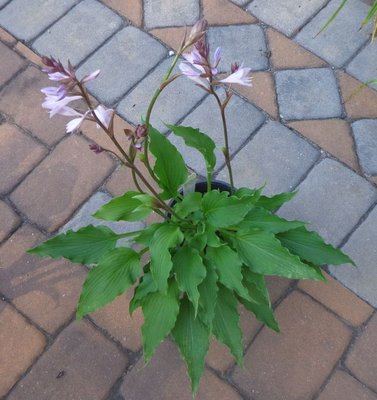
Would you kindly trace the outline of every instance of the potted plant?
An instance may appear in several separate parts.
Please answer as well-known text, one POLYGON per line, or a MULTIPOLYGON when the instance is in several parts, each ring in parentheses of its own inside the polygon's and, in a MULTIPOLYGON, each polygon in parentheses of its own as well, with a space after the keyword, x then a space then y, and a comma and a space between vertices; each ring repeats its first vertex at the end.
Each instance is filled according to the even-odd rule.
MULTIPOLYGON (((143 230, 118 234, 104 226, 90 226, 58 235, 29 250, 31 254, 55 258, 64 257, 73 262, 91 266, 84 284, 77 309, 78 319, 106 305, 127 290, 134 290, 129 312, 141 307, 144 317, 142 334, 145 361, 152 357, 158 345, 168 336, 172 337, 186 362, 194 394, 198 389, 211 336, 228 346, 238 363, 242 364, 243 351, 238 309, 239 302, 272 330, 279 331, 270 302, 264 276, 273 275, 294 279, 325 280, 320 268, 325 264, 340 264, 352 262, 348 256, 325 242, 318 234, 307 229, 304 222, 286 220, 274 214, 275 210, 293 197, 296 193, 283 193, 268 197, 262 194, 263 188, 234 188, 229 148, 225 110, 232 96, 231 84, 251 85, 248 68, 233 64, 227 78, 218 78, 217 66, 221 57, 221 48, 216 49, 212 58, 204 37, 207 27, 206 20, 200 20, 185 37, 170 67, 152 98, 143 123, 132 130, 124 130, 130 144, 127 149, 121 147, 114 133, 114 111, 101 105, 94 108, 84 85, 98 76, 99 70, 79 80, 70 62, 67 68, 53 58, 43 58, 45 69, 51 80, 59 82, 59 86, 42 89, 47 98, 42 106, 50 110, 50 116, 60 114, 74 117, 67 125, 68 133, 78 129, 84 120, 91 121, 101 128, 113 142, 125 167, 129 168, 135 183, 135 189, 113 199, 97 211, 93 216, 108 221, 141 221, 153 213, 161 216, 161 221, 153 223, 143 230), (186 190, 192 181, 182 156, 171 142, 151 125, 150 119, 154 104, 165 87, 173 82, 180 75, 185 75, 213 97, 219 108, 224 130, 224 156, 229 175, 229 184, 211 180, 216 162, 214 141, 204 133, 191 127, 167 125, 171 132, 184 140, 186 145, 199 151, 205 160, 207 171, 206 181, 196 183, 195 190, 186 190), (126 237, 138 245, 137 250, 117 245, 118 240, 126 237), (75 100, 84 100, 87 109, 82 111, 67 105, 75 100), (172 75, 172 70, 181 57, 180 74, 172 75), (147 175, 139 167, 140 161, 144 164, 147 175), (224 88, 223 95, 218 88, 224 88)), ((107 150, 97 145, 90 145, 93 151, 100 153, 107 150)))

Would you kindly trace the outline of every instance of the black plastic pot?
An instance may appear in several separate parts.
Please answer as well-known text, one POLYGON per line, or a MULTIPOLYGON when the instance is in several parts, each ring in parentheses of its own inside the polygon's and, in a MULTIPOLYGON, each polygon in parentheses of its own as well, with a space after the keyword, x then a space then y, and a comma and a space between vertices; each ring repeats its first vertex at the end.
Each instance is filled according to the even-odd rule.
MULTIPOLYGON (((218 189, 220 192, 227 191, 230 193, 231 189, 231 186, 226 182, 218 180, 212 180, 211 183, 211 189, 218 189)), ((195 192, 206 193, 207 191, 207 181, 198 181, 195 185, 195 192)), ((176 204, 176 200, 172 199, 168 204, 171 208, 172 207, 176 204)), ((171 215, 170 213, 166 213, 166 219, 170 219, 171 215)), ((180 194, 183 195, 183 191, 181 189, 180 194)))

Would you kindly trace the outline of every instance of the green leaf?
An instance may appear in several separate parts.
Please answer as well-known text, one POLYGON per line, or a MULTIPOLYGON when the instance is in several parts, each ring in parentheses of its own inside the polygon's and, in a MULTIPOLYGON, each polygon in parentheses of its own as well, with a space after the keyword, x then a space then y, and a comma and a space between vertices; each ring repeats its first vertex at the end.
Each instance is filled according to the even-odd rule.
POLYGON ((300 221, 289 221, 274 214, 263 208, 256 207, 249 212, 246 216, 244 220, 238 226, 242 228, 247 227, 251 229, 256 228, 274 233, 282 232, 301 227, 305 225, 305 223, 300 221))
POLYGON ((166 291, 168 283, 167 282, 169 275, 173 265, 169 248, 174 247, 182 242, 183 236, 178 226, 169 224, 169 225, 164 224, 156 230, 150 243, 151 271, 153 278, 157 285, 159 291, 166 291))
POLYGON ((180 290, 187 293, 188 297, 193 304, 196 316, 198 307, 199 295, 198 286, 204 279, 206 275, 206 269, 200 256, 198 251, 190 246, 184 246, 177 251, 173 258, 173 269, 176 275, 176 279, 180 290))
POLYGON ((183 200, 182 201, 175 204, 174 209, 177 214, 182 218, 186 218, 189 214, 198 210, 201 208, 202 194, 198 192, 191 192, 184 196, 183 200))
POLYGON ((201 320, 212 331, 212 325, 215 314, 215 309, 217 298, 218 288, 217 283, 218 277, 214 269, 211 265, 206 265, 207 269, 207 273, 205 278, 201 284, 199 285, 198 290, 200 295, 199 300, 199 305, 198 316, 201 320))
POLYGON ((219 277, 219 281, 226 287, 231 290, 233 290, 240 296, 252 302, 247 290, 242 283, 243 278, 241 270, 242 263, 237 253, 233 251, 230 247, 224 245, 216 248, 208 247, 207 249, 206 256, 207 260, 215 266, 219 277))
POLYGON ((138 221, 143 219, 152 213, 153 210, 154 198, 147 194, 142 194, 138 192, 134 192, 130 191, 119 197, 114 198, 98 210, 93 216, 100 219, 114 221, 138 221))
POLYGON ((142 300, 145 297, 150 293, 158 291, 157 290, 157 286, 150 272, 146 272, 143 276, 139 284, 135 289, 133 297, 129 305, 129 311, 131 315, 132 315, 135 310, 139 307, 141 306, 142 300))
POLYGON ((129 248, 122 247, 114 249, 101 258, 99 264, 90 270, 84 283, 77 310, 77 318, 80 319, 85 315, 98 309, 111 302, 118 296, 122 294, 130 287, 131 287, 141 273, 140 262, 140 255, 133 250, 129 248))
POLYGON ((217 339, 228 347, 236 359, 238 364, 242 366, 243 362, 242 332, 240 328, 239 321, 240 320, 237 305, 237 300, 232 292, 221 285, 219 285, 219 289, 217 301, 215 309, 215 316, 213 322, 213 332, 217 339))
POLYGON ((184 139, 186 145, 190 147, 194 148, 200 152, 203 156, 205 160, 208 172, 213 172, 214 168, 216 164, 216 157, 214 151, 216 146, 213 140, 207 135, 201 132, 197 129, 190 127, 171 125, 166 125, 175 135, 180 137, 184 139))
POLYGON ((249 201, 247 197, 241 199, 234 196, 229 196, 229 192, 220 192, 217 190, 213 190, 205 194, 202 201, 202 207, 206 218, 211 225, 217 228, 221 228, 233 225, 235 225, 241 221, 248 212, 252 206, 250 206, 249 201))
POLYGON ((115 247, 119 236, 106 226, 96 226, 90 225, 75 232, 71 230, 65 233, 56 236, 33 248, 28 250, 28 253, 43 256, 49 256, 53 258, 58 258, 63 257, 77 263, 86 264, 90 264, 97 263, 100 258, 107 252, 115 247))
POLYGON ((139 244, 149 247, 151 241, 154 235, 157 230, 158 229, 163 226, 166 225, 166 221, 161 223, 154 223, 150 225, 145 229, 139 235, 134 238, 134 241, 139 244))
POLYGON ((271 197, 269 197, 262 195, 257 202, 256 205, 264 208, 271 211, 274 211, 280 207, 280 206, 289 201, 297 194, 297 190, 296 192, 284 192, 271 197))
POLYGON ((264 188, 264 186, 261 187, 256 189, 252 189, 244 187, 238 189, 234 194, 236 197, 240 198, 247 197, 254 202, 254 203, 258 201, 264 188))
POLYGON ((249 266, 253 272, 265 275, 273 275, 296 279, 306 279, 323 280, 322 276, 319 275, 317 271, 300 261, 298 257, 292 254, 285 248, 281 244, 272 233, 264 231, 257 230, 238 232, 233 237, 239 255, 245 264, 249 266))
POLYGON ((254 273, 246 267, 244 269, 243 267, 244 283, 248 289, 250 297, 255 301, 251 302, 245 300, 241 298, 240 301, 249 311, 253 312, 257 319, 259 320, 275 331, 280 332, 279 326, 275 318, 272 307, 270 301, 264 277, 262 275, 254 273))
POLYGON ((144 356, 146 362, 148 362, 153 355, 157 347, 161 342, 170 332, 175 325, 179 309, 179 301, 178 297, 179 293, 175 283, 171 283, 166 293, 158 292, 148 294, 142 301, 142 307, 144 318, 144 324, 141 329, 143 338, 144 356))
POLYGON ((293 230, 278 234, 277 237, 283 245, 289 249, 293 253, 297 255, 304 260, 319 265, 330 264, 337 265, 349 263, 354 264, 351 258, 338 249, 329 244, 326 244, 322 238, 316 232, 308 231, 306 228, 302 227, 293 230))
POLYGON ((165 198, 169 198, 176 197, 179 187, 186 182, 188 174, 183 158, 174 145, 163 135, 157 130, 151 126, 149 130, 150 145, 149 149, 155 158, 154 172, 160 180, 161 187, 165 192, 161 195, 165 198))
POLYGON ((172 335, 179 348, 182 355, 187 365, 188 371, 191 381, 193 395, 197 392, 204 369, 205 358, 209 347, 209 331, 205 324, 202 323, 199 318, 196 318, 195 312, 193 307, 185 297, 181 302, 180 310, 172 335))

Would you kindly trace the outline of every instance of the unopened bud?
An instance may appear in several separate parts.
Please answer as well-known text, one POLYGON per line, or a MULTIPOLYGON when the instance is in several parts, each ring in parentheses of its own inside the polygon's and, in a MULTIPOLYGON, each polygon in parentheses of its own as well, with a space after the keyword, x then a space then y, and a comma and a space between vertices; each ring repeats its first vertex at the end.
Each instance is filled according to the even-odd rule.
POLYGON ((231 73, 232 73, 236 72, 239 68, 239 64, 236 62, 234 63, 232 63, 231 66, 231 73))
POLYGON ((145 124, 139 125, 141 124, 138 124, 135 129, 135 133, 137 138, 142 138, 146 136, 147 134, 147 128, 145 124))
POLYGON ((189 46, 194 44, 202 38, 206 32, 208 28, 208 23, 206 19, 201 19, 195 23, 191 30, 185 46, 189 46))
POLYGON ((91 150, 96 154, 102 153, 105 150, 102 147, 97 144, 90 144, 89 146, 90 150, 91 150))

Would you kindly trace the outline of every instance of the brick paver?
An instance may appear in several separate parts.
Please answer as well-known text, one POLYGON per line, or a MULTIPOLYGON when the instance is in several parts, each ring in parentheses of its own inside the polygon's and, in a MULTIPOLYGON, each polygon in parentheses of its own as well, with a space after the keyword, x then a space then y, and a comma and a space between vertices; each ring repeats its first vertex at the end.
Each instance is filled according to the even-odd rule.
POLYGON ((25 64, 24 60, 20 57, 14 52, 10 50, 7 46, 0 42, 0 87, 6 82, 22 68, 25 64))
POLYGON ((377 316, 374 315, 359 339, 352 348, 346 360, 346 365, 355 375, 359 379, 366 384, 377 393, 377 383, 375 378, 377 373, 377 364, 375 356, 377 343, 376 333, 377 335, 377 316))
POLYGON ((31 325, 9 305, 0 300, 0 344, 1 342, 0 351, 1 366, 0 377, 0 396, 4 396, 26 370, 32 365, 34 361, 43 350, 46 342, 44 337, 36 328, 31 325))
POLYGON ((18 187, 12 194, 11 198, 18 208, 32 220, 48 231, 52 232, 62 225, 73 212, 77 209, 111 172, 113 163, 108 156, 100 157, 89 150, 87 141, 74 135, 61 142, 55 149, 18 187), (85 159, 85 163, 81 163, 82 159, 85 159))
POLYGON ((0 292, 7 296, 19 309, 49 333, 53 333, 73 316, 86 273, 84 267, 74 265, 62 260, 43 259, 25 254, 26 250, 42 241, 44 237, 33 227, 26 225, 16 231, 7 242, 0 247, 0 292))
POLYGON ((323 391, 318 398, 318 400, 356 400, 354 399, 363 400, 377 400, 377 395, 375 394, 351 376, 346 373, 341 371, 337 371, 325 387, 323 391))
POLYGON ((0 242, 4 240, 17 226, 21 221, 17 214, 12 210, 12 208, 3 201, 0 201, 0 219, 2 222, 0 228, 0 242))
POLYGON ((281 115, 285 120, 295 120, 327 118, 340 116, 342 111, 339 97, 336 86, 336 81, 333 72, 329 69, 315 68, 317 69, 288 70, 276 72, 276 84, 278 101, 281 115))
POLYGON ((325 120, 312 120, 296 121, 288 124, 293 128, 328 152, 333 155, 356 171, 360 170, 356 154, 354 148, 354 142, 351 131, 350 125, 345 120, 339 119, 329 119, 325 120))
MULTIPOLYGON (((177 399, 188 400, 192 399, 188 377, 185 371, 185 366, 179 356, 178 351, 173 343, 166 341, 160 347, 153 358, 147 366, 144 366, 143 360, 140 360, 130 372, 122 384, 120 392, 125 400, 173 400, 177 399)), ((211 400, 215 398, 221 400, 241 400, 240 395, 235 392, 232 388, 221 381, 211 372, 207 370, 203 377, 203 382, 200 388, 197 396, 197 400, 211 400)))
POLYGON ((311 399, 331 371, 351 339, 351 333, 349 329, 329 313, 324 311, 321 306, 311 301, 303 295, 294 292, 277 308, 276 315, 283 333, 279 335, 265 328, 259 334, 246 354, 244 370, 237 367, 232 377, 236 384, 248 395, 255 399, 283 400, 311 399))
POLYGON ((334 23, 329 26, 323 34, 316 36, 317 34, 335 11, 339 4, 337 0, 332 0, 311 22, 304 27, 300 33, 296 36, 296 40, 302 45, 320 56, 327 61, 338 67, 343 66, 369 38, 369 29, 359 30, 360 23, 368 12, 370 7, 361 0, 355 0, 346 4, 342 11, 342 17, 334 20, 334 23))
POLYGON ((354 260, 358 268, 354 268, 349 265, 339 268, 331 267, 331 273, 344 284, 375 307, 377 307, 377 293, 375 289, 377 284, 377 271, 375 266, 377 265, 377 250, 375 245, 377 238, 376 230, 377 216, 377 207, 374 207, 366 219, 351 236, 343 248, 354 260))
POLYGON ((51 55, 62 60, 70 60, 73 65, 77 65, 87 57, 92 51, 96 49, 122 25, 122 19, 108 8, 101 5, 98 1, 92 0, 84 0, 67 13, 64 17, 55 24, 46 32, 33 43, 33 47, 40 55, 51 55))
POLYGON ((11 0, 4 9, 1 10, 0 20, 0 24, 11 33, 20 39, 30 41, 47 28, 51 24, 67 11, 71 7, 76 3, 76 0, 67 0, 63 2, 59 0, 51 0, 47 3, 43 0, 11 0))
POLYGON ((5 124, 0 125, 0 136, 1 140, 0 155, 0 169, 8 172, 0 174, 0 192, 5 193, 11 190, 24 176, 28 174, 39 161, 45 156, 47 152, 45 148, 36 142, 29 136, 13 125, 5 123, 5 124))
POLYGON ((51 83, 43 73, 39 71, 34 67, 29 67, 26 71, 19 75, 6 86, 0 93, 0 110, 11 117, 14 122, 23 128, 28 130, 35 136, 48 145, 53 145, 65 135, 65 128, 66 118, 60 116, 56 116, 52 119, 48 119, 48 114, 46 110, 42 109, 41 104, 44 98, 43 94, 40 92, 41 88, 49 86, 51 83))
MULTIPOLYGON (((359 26, 371 4, 371 0, 349 1, 333 24, 321 35, 314 37, 340 0, 231 0, 126 0, 72 0, 63 2, 34 0, 0 0, 0 136, 1 193, 0 204, 0 296, 7 300, 0 303, 0 395, 4 400, 83 399, 134 400, 192 398, 184 365, 171 341, 166 341, 146 368, 140 358, 142 314, 138 309, 132 319, 127 312, 132 290, 81 323, 72 321, 86 268, 66 262, 27 256, 25 250, 46 237, 39 231, 52 232, 64 226, 76 228, 91 220, 89 214, 111 195, 119 195, 134 187, 130 173, 111 156, 89 152, 88 145, 93 140, 114 151, 111 141, 91 123, 84 124, 79 135, 65 135, 66 117, 50 118, 40 106, 43 98, 40 88, 52 85, 36 67, 42 64, 38 54, 51 54, 80 64, 80 74, 101 68, 100 78, 89 86, 95 103, 107 103, 129 121, 115 116, 117 139, 127 147, 129 143, 122 131, 145 114, 148 100, 173 55, 167 51, 178 48, 187 25, 192 25, 200 15, 207 18, 211 27, 208 36, 211 46, 224 46, 220 70, 226 71, 235 60, 253 68, 253 88, 232 87, 236 94, 227 108, 232 156, 237 186, 266 185, 267 194, 298 187, 300 194, 279 211, 283 216, 307 220, 331 242, 339 245, 354 258, 357 268, 347 265, 330 268, 329 283, 296 282, 269 277, 267 281, 282 331, 280 335, 267 330, 251 315, 243 311, 241 320, 245 338, 246 368, 234 368, 234 360, 224 346, 213 343, 206 361, 206 369, 197 399, 257 400, 368 400, 377 399, 375 351, 376 347, 376 227, 377 175, 373 175, 375 162, 375 122, 377 118, 377 93, 372 86, 347 99, 365 79, 376 78, 376 43, 368 45, 370 26, 358 32, 359 26)), ((189 80, 180 77, 160 98, 151 121, 164 130, 159 120, 195 125, 213 136, 219 148, 224 145, 215 102, 189 80)), ((187 149, 170 134, 170 139, 182 149, 189 166, 204 175, 202 157, 187 149)), ((219 150, 217 169, 224 164, 219 150)), ((217 176, 228 180, 225 169, 217 176)), ((150 216, 148 222, 157 222, 156 216, 150 216)))
POLYGON ((101 78, 87 86, 92 90, 93 94, 99 97, 108 104, 112 104, 113 102, 121 97, 141 79, 166 55, 166 49, 159 43, 141 31, 133 27, 127 27, 118 33, 87 61, 83 65, 79 70, 79 74, 82 75, 89 73, 101 67, 101 78), (148 59, 145 58, 145 54, 148 54, 148 59))
POLYGON ((344 237, 348 234, 363 215, 374 203, 377 199, 377 190, 365 180, 362 179, 357 175, 339 163, 331 159, 325 159, 318 164, 309 174, 307 178, 298 187, 298 195, 288 203, 282 207, 280 212, 284 218, 298 219, 310 222, 312 228, 316 230, 328 241, 338 246, 344 237))
MULTIPOLYGON (((277 122, 270 121, 259 130, 252 139, 240 152, 235 159, 233 164, 235 179, 235 185, 240 186, 257 187, 265 185, 265 193, 269 194, 292 190, 299 182, 310 167, 315 163, 319 156, 318 151, 308 143, 294 134, 281 124, 277 122)), ((220 174, 221 179, 227 180, 227 171, 224 167, 220 174)))
POLYGON ((21 380, 9 396, 9 400, 29 400, 33 398, 41 400, 51 400, 51 398, 68 399, 97 400, 103 399, 124 369, 127 362, 127 357, 117 349, 115 345, 106 339, 86 322, 78 322, 72 324, 62 332, 54 343, 43 355, 33 367, 27 376, 21 380))

